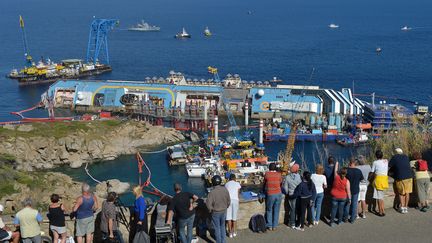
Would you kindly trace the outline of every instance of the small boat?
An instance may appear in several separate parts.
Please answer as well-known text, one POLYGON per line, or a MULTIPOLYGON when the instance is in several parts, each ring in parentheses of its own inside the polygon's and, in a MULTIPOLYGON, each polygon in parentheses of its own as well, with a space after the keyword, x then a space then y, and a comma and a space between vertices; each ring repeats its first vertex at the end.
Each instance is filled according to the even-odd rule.
POLYGON ((207 37, 211 36, 212 34, 207 26, 204 31, 204 35, 207 37))
POLYGON ((160 27, 153 25, 151 25, 147 23, 143 20, 141 20, 141 23, 139 23, 136 25, 129 28, 127 29, 130 31, 140 31, 145 32, 160 31, 160 27))
POLYGON ((331 23, 332 24, 328 25, 329 28, 334 29, 339 28, 339 25, 331 23))
POLYGON ((351 138, 351 137, 336 140, 336 141, 338 144, 346 147, 347 146, 359 146, 367 143, 369 140, 368 134, 364 132, 362 132, 351 138))
POLYGON ((181 30, 183 31, 175 35, 175 38, 181 39, 184 38, 191 38, 191 35, 186 32, 185 28, 184 28, 181 30))
POLYGON ((209 158, 205 158, 204 160, 198 159, 193 162, 186 164, 185 166, 188 177, 196 178, 200 178, 207 174, 209 172, 214 172, 219 171, 221 170, 220 165, 218 159, 211 157, 209 158))
POLYGON ((406 26, 404 26, 400 29, 403 31, 409 31, 413 28, 406 26))
POLYGON ((378 53, 382 52, 382 48, 381 47, 377 47, 376 50, 377 54, 378 53))
POLYGON ((167 147, 168 155, 169 166, 175 165, 179 165, 186 164, 188 161, 184 148, 185 147, 181 144, 176 144, 178 145, 175 145, 167 147))

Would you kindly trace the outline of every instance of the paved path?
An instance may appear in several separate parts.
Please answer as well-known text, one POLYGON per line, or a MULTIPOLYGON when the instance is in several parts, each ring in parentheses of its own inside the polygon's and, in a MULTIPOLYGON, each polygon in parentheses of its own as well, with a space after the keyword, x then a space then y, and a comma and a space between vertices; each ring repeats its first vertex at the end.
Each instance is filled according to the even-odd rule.
POLYGON ((325 242, 339 243, 346 242, 350 243, 355 242, 367 243, 378 242, 389 242, 393 243, 400 242, 406 243, 425 242, 432 242, 432 211, 424 213, 414 209, 410 209, 409 213, 405 215, 400 214, 392 209, 386 209, 387 215, 383 218, 373 215, 369 213, 366 219, 359 219, 353 224, 347 223, 333 227, 333 228, 322 222, 317 226, 310 228, 306 227, 304 232, 293 230, 284 225, 280 225, 275 231, 264 233, 254 233, 249 230, 240 231, 238 236, 232 239, 228 239, 227 242, 249 242, 271 243, 288 242, 314 242, 318 243, 325 242))

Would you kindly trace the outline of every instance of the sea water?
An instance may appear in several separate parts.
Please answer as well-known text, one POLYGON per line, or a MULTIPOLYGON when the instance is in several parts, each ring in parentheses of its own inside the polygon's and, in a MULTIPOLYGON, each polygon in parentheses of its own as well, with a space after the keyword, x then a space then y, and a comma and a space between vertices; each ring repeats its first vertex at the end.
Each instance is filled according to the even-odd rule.
MULTIPOLYGON (((26 0, 2 0, 0 4, 0 105, 0 121, 16 119, 10 112, 26 109, 37 103, 49 84, 25 87, 18 87, 17 82, 4 77, 13 68, 19 68, 25 65, 21 31, 19 27, 19 14, 24 17, 27 39, 30 53, 36 61, 43 57, 56 61, 69 58, 85 58, 90 24, 93 18, 117 18, 121 23, 109 35, 109 53, 113 72, 96 77, 98 79, 142 80, 146 77, 166 76, 170 70, 180 71, 192 78, 211 78, 206 69, 209 65, 218 67, 221 76, 237 73, 245 80, 267 80, 277 76, 287 84, 305 84, 337 89, 354 86, 355 93, 364 94, 376 93, 381 96, 393 96, 421 102, 430 106, 432 89, 432 14, 432 0, 413 0, 408 3, 402 0, 362 1, 328 0, 279 0, 265 1, 259 0, 237 1, 225 0, 213 1, 191 0, 178 1, 174 0, 145 1, 141 0, 118 1, 96 0, 81 0, 62 2, 51 0, 38 1, 26 0), (161 31, 152 33, 132 32, 125 30, 142 19, 161 27, 161 31), (184 27, 193 36, 190 40, 178 40, 173 38, 184 27), (207 25, 213 34, 210 38, 204 37, 203 30, 207 25), (339 25, 339 29, 331 29, 327 26, 332 23, 339 25), (401 26, 413 27, 411 31, 401 31, 401 26), (378 46, 383 50, 378 55, 375 50, 378 46)), ((199 193, 203 192, 199 179, 188 179, 183 168, 168 169, 164 155, 143 155, 154 172, 154 183, 169 192, 173 181, 179 181, 189 190, 199 193)), ((117 178, 136 184, 136 163, 133 156, 123 156, 115 160, 90 166, 90 170, 98 179, 117 178)), ((331 153, 349 156, 353 153, 329 143, 331 153)), ((285 143, 273 143, 268 151, 274 159, 278 151, 284 148, 285 143)), ((306 154, 311 155, 317 152, 316 145, 306 143, 303 148, 306 154)), ((65 171, 84 180, 88 180, 82 169, 65 171)), ((28 116, 47 116, 44 110, 29 112, 28 116)), ((377 98, 377 102, 381 100, 393 101, 388 98, 377 98)), ((297 151, 301 150, 302 144, 297 144, 297 151)))

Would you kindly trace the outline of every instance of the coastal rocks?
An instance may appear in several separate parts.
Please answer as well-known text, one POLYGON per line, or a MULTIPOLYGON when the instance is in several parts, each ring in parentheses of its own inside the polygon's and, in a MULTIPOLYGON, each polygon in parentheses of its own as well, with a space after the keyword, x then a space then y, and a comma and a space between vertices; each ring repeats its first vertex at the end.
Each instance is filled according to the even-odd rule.
POLYGON ((107 194, 107 191, 112 191, 118 194, 119 195, 127 192, 128 190, 129 192, 130 184, 128 183, 119 181, 118 179, 109 179, 111 180, 104 181, 97 185, 96 184, 96 189, 95 193, 98 197, 105 198, 106 198, 107 194), (107 182, 109 183, 110 188, 107 190, 108 185, 107 182))
MULTIPOLYGON (((46 136, 44 130, 41 130, 40 125, 36 125, 14 126, 8 125, 6 129, 28 131, 26 135, 22 135, 8 132, 0 133, 0 154, 8 154, 16 158, 17 168, 22 170, 31 171, 38 169, 48 169, 65 164, 73 168, 79 168, 85 163, 91 163, 95 161, 99 161, 112 160, 123 154, 132 154, 146 147, 152 147, 184 141, 186 138, 182 133, 174 129, 157 126, 152 126, 147 123, 128 121, 102 128, 100 122, 93 121, 88 123, 70 124, 72 125, 58 123, 58 130, 63 129, 64 126, 81 126, 73 132, 63 131, 56 136, 46 136)), ((187 136, 190 140, 195 141, 200 137, 194 133, 187 136)), ((55 130, 56 124, 50 124, 50 126, 46 126, 42 129, 47 129, 47 134, 50 129, 55 130)))

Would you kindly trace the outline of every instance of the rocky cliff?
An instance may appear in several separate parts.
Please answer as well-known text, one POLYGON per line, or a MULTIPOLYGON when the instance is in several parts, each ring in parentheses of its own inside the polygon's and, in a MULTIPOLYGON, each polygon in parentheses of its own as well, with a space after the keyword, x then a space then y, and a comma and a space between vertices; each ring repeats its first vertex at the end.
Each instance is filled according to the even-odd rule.
POLYGON ((125 122, 119 121, 103 121, 81 122, 45 123, 15 126, 4 126, 0 128, 0 154, 6 154, 14 157, 17 169, 29 171, 41 169, 49 169, 59 165, 67 164, 74 168, 80 167, 83 163, 104 160, 112 160, 122 154, 132 154, 144 147, 157 146, 163 144, 173 143, 185 140, 185 136, 180 132, 173 129, 156 126, 152 126, 146 123, 142 122, 129 121, 125 122))

